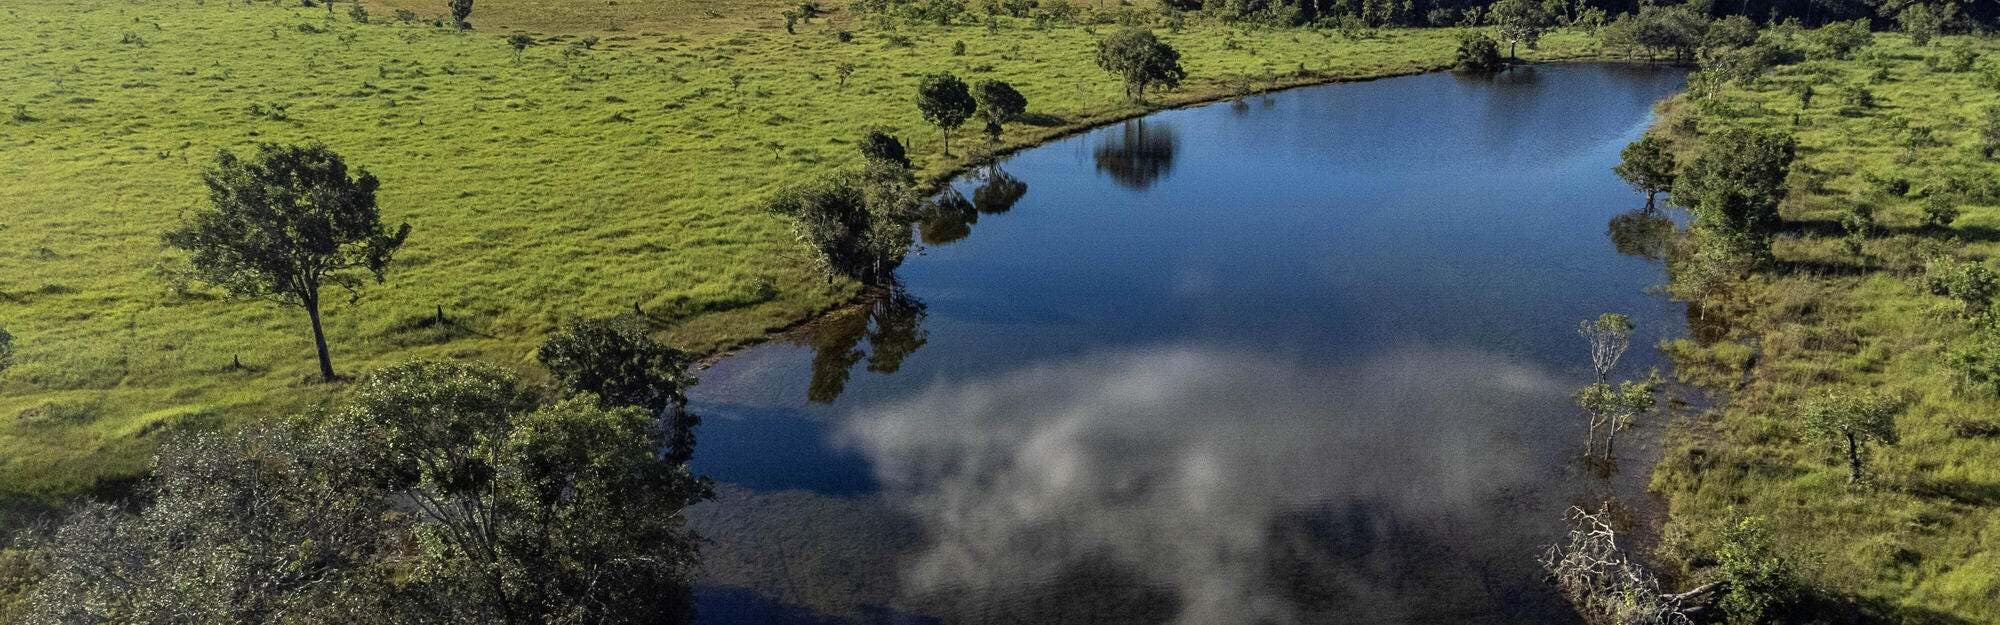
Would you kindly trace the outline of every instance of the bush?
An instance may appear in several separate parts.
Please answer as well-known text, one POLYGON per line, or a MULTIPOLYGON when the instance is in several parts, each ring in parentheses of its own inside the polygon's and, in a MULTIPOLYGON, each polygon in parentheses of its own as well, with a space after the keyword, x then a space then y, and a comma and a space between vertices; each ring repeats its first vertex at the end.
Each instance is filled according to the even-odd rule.
POLYGON ((1762 623, 1768 615, 1776 614, 1802 596, 1804 587, 1794 564, 1779 551, 1769 522, 1762 517, 1753 516, 1740 518, 1728 524, 1722 531, 1721 543, 1716 553, 1718 574, 1728 587, 1718 604, 1734 623, 1762 623))
POLYGON ((1941 195, 1933 195, 1926 198, 1923 207, 1923 215, 1922 224, 1928 227, 1939 228, 1949 227, 1959 216, 1961 211, 1950 199, 1941 195))
POLYGON ((1990 308, 1994 295, 2000 291, 2000 278, 1983 263, 1972 261, 1961 261, 1940 257, 1926 263, 1924 279, 1926 289, 1933 295, 1948 297, 1960 301, 1962 314, 1971 315, 1983 312, 1990 308))
POLYGON ((1477 73, 1493 73, 1505 67, 1497 42, 1487 35, 1474 31, 1468 31, 1461 34, 1456 56, 1456 68, 1461 71, 1477 73))
POLYGON ((1873 40, 1868 19, 1864 18, 1846 22, 1829 23, 1813 33, 1812 40, 1817 54, 1826 58, 1839 59, 1847 59, 1854 51, 1872 44, 1873 40))

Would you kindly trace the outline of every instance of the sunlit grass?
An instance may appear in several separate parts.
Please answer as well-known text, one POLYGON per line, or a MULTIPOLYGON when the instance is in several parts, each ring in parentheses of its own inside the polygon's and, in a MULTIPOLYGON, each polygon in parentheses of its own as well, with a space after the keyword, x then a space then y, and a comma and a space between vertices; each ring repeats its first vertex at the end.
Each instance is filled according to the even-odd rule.
MULTIPOLYGON (((20 364, 0 377, 0 495, 71 493, 103 477, 137 474, 163 431, 292 410, 325 400, 337 387, 312 383, 311 342, 301 312, 172 287, 172 261, 158 235, 205 198, 198 176, 219 148, 242 150, 259 141, 321 141, 381 177, 384 218, 415 227, 386 284, 367 288, 358 302, 332 301, 326 322, 337 369, 349 375, 414 356, 478 358, 522 366, 544 333, 565 316, 644 311, 667 340, 701 352, 727 348, 848 300, 854 286, 820 280, 782 222, 755 209, 758 201, 783 185, 856 160, 850 140, 878 124, 913 142, 921 170, 939 176, 961 165, 938 157, 939 139, 909 103, 919 75, 942 70, 1015 83, 1044 125, 1015 124, 996 147, 960 132, 965 154, 1021 145, 1140 111, 1093 62, 1093 42, 1115 24, 1034 29, 1030 21, 1001 18, 998 28, 899 24, 907 46, 839 11, 786 34, 774 3, 548 2, 481 0, 468 34, 395 20, 393 6, 413 7, 424 19, 442 12, 441 2, 371 2, 372 24, 289 3, 31 0, 0 7, 0 326, 16 334, 20 364), (505 40, 513 32, 531 32, 537 43, 518 55, 505 40), (843 62, 857 67, 843 88, 834 69, 843 62), (441 306, 452 324, 427 324, 441 306), (600 38, 590 50, 572 49, 585 36, 600 38)), ((1455 41, 1451 31, 1389 31, 1354 41, 1320 30, 1259 30, 1195 22, 1164 37, 1182 49, 1191 80, 1155 105, 1189 102, 1251 89, 1435 69, 1450 63, 1455 41)), ((1584 35, 1566 32, 1546 40, 1542 56, 1576 56, 1589 48, 1584 35)))
POLYGON ((1783 269, 1754 281, 1728 340, 1703 348, 1677 343, 1683 373, 1722 390, 1727 403, 1717 419, 1680 436, 1653 481, 1669 498, 1674 522, 1702 539, 1731 512, 1770 516, 1791 548, 1817 558, 1814 579, 1837 594, 1858 594, 1868 610, 1908 622, 2000 623, 2000 459, 2000 438, 1964 434, 1961 423, 1997 419, 2000 400, 1959 387, 1944 354, 1971 332, 1952 304, 1926 293, 1916 272, 1925 253, 1939 250, 1970 258, 1991 258, 1999 249, 2000 206, 1972 203, 1948 233, 1921 230, 1921 200, 1886 191, 1886 179, 1905 178, 1918 189, 1948 171, 1967 171, 1991 185, 2000 167, 1978 156, 1979 132, 1986 106, 1999 103, 1997 41, 1956 36, 1918 49, 1899 36, 1877 34, 1878 44, 1854 60, 1789 66, 1749 87, 1728 89, 1707 106, 1677 102, 1666 126, 1692 114, 1702 132, 1729 126, 1794 130, 1800 142, 1800 162, 1820 175, 1795 178, 1784 212, 1799 230, 1775 245, 1783 269), (1823 389, 1842 384, 1865 385, 1913 399, 1898 421, 1902 444, 1872 451, 1873 484, 1850 488, 1834 450, 1804 438, 1793 404, 1823 389), (1839 215, 1858 202, 1874 203, 1883 232, 1866 245, 1867 261, 1855 259, 1840 242, 1839 215), (1958 47, 1972 47, 1983 56, 1974 72, 1934 72, 1926 60, 1958 47), (1871 90, 1878 105, 1859 112, 1841 112, 1840 88, 1855 84, 1871 90), (1940 144, 1908 153, 1900 132, 1905 123, 1933 127, 1940 144), (1810 83, 1816 92, 1810 107, 1801 111, 1795 87, 1810 83), (1754 367, 1747 379, 1731 368, 1748 363, 1754 367))

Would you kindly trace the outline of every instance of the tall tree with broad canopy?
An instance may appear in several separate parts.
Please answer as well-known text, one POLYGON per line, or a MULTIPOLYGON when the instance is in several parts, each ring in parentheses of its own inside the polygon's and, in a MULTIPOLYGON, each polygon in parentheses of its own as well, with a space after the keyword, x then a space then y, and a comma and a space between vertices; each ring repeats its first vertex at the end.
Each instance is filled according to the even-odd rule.
POLYGON ((966 83, 951 73, 947 72, 926 76, 919 86, 917 104, 920 112, 925 120, 942 130, 944 144, 943 151, 946 156, 950 155, 949 146, 951 131, 961 125, 973 115, 977 105, 966 83))
POLYGON ((1009 123, 1027 111, 1027 98, 1007 82, 993 80, 979 81, 973 93, 977 102, 977 111, 987 121, 985 129, 990 138, 997 140, 1005 123, 1009 123))
POLYGON ((1497 25, 1499 39, 1509 44, 1509 58, 1518 59, 1518 46, 1525 44, 1531 51, 1538 46, 1539 38, 1551 23, 1551 17, 1538 0, 1501 0, 1491 5, 1489 14, 1493 23, 1497 25))
POLYGON ((321 321, 322 287, 332 284, 357 297, 365 275, 381 283, 393 256, 405 240, 411 227, 405 223, 392 232, 383 227, 376 204, 377 179, 363 168, 352 178, 343 159, 323 145, 291 146, 263 144, 250 161, 223 150, 215 167, 204 174, 211 206, 194 212, 180 227, 165 234, 166 243, 189 253, 193 278, 218 287, 235 296, 265 299, 281 305, 302 307, 310 320, 322 380, 336 379, 321 321))
POLYGON ((1123 79, 1127 97, 1135 102, 1141 101, 1147 88, 1156 85, 1172 88, 1177 87, 1187 74, 1180 63, 1180 53, 1170 45, 1159 40, 1150 30, 1127 28, 1106 37, 1098 42, 1096 60, 1099 67, 1123 79))
POLYGON ((1770 252, 1770 241, 1782 223, 1778 208, 1787 195, 1785 183, 1796 149, 1796 141, 1788 134, 1732 128, 1719 131, 1704 140, 1706 148, 1682 169, 1674 183, 1671 196, 1676 203, 1690 208, 1696 217, 1696 226, 1714 231, 1742 242, 1755 259, 1766 259, 1770 252))
POLYGON ((846 276, 869 286, 890 282, 912 243, 911 220, 918 217, 920 204, 906 170, 889 162, 875 161, 860 170, 845 170, 785 190, 766 204, 766 210, 790 218, 797 238, 813 250, 815 260, 830 282, 837 276, 846 276))
POLYGON ((1896 398, 1871 391, 1836 391, 1828 392, 1804 404, 1801 408, 1807 434, 1813 438, 1843 444, 1849 468, 1849 484, 1862 480, 1867 444, 1896 445, 1900 440, 1894 421, 1895 416, 1901 412, 1903 403, 1896 398))
POLYGON ((1614 167, 1614 172, 1637 190, 1646 194, 1646 210, 1654 209, 1657 194, 1670 191, 1675 180, 1676 160, 1666 141, 1649 133, 1624 148, 1621 153, 1621 162, 1614 167))

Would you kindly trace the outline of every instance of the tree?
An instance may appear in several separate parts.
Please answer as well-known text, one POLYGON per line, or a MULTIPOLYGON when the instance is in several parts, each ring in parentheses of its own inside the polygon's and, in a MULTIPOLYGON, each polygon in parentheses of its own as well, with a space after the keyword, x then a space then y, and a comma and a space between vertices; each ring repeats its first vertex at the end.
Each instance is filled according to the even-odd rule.
POLYGON ((856 68, 855 64, 848 62, 841 62, 836 65, 835 70, 837 81, 837 89, 844 89, 845 84, 856 68))
POLYGON ((300 147, 263 144, 252 162, 224 150, 215 167, 204 174, 212 205, 191 215, 181 227, 165 234, 166 243, 189 253, 194 278, 238 296, 265 299, 282 305, 303 307, 309 317, 323 381, 336 378, 321 322, 321 289, 326 285, 341 287, 357 298, 364 274, 381 283, 395 251, 402 245, 410 229, 405 223, 392 234, 383 228, 374 198, 379 182, 363 168, 351 179, 341 157, 320 144, 300 147))
POLYGON ((1187 74, 1181 65, 1179 52, 1171 46, 1159 40, 1151 31, 1129 27, 1099 41, 1097 47, 1097 63, 1100 68, 1121 78, 1125 84, 1126 96, 1135 102, 1141 101, 1148 86, 1159 85, 1168 88, 1177 87, 1187 74))
POLYGON ((1857 19, 1853 21, 1829 23, 1813 31, 1813 43, 1821 54, 1834 59, 1846 59, 1856 50, 1872 44, 1873 40, 1869 19, 1857 19))
POLYGON ((1504 68, 1504 61, 1499 52, 1498 43, 1483 33, 1469 29, 1460 33, 1455 66, 1460 71, 1476 73, 1494 73, 1504 68))
POLYGON ((1627 316, 1615 313, 1604 313, 1597 318, 1580 322, 1578 329, 1580 335, 1590 343, 1590 355, 1596 382, 1603 383, 1629 346, 1631 333, 1636 329, 1627 316))
POLYGON ((1692 209, 1697 226, 1740 238, 1756 259, 1768 258, 1770 241, 1783 221, 1777 208, 1787 195, 1785 182, 1796 148, 1795 139, 1785 134, 1738 129, 1725 129, 1707 137, 1703 151, 1678 174, 1671 193, 1674 202, 1692 209))
POLYGON ((792 219, 796 236, 814 250, 815 259, 830 281, 836 276, 846 276, 869 286, 889 282, 912 242, 910 220, 916 218, 919 203, 905 169, 878 160, 859 171, 844 171, 784 190, 766 205, 766 210, 792 219))
POLYGON ((974 93, 979 114, 987 120, 985 129, 990 138, 997 140, 1001 132, 1003 124, 1013 121, 1027 110, 1027 99, 1008 83, 995 80, 989 80, 978 83, 974 93))
POLYGON ((378 371, 360 384, 346 409, 328 418, 328 426, 378 454, 369 465, 396 496, 396 503, 416 516, 405 583, 432 602, 442 621, 512 623, 685 623, 692 619, 690 590, 697 546, 681 512, 712 494, 709 482, 658 456, 659 420, 635 407, 609 408, 600 397, 574 396, 537 406, 511 375, 489 365, 416 361, 378 371))
POLYGON ((1646 194, 1646 209, 1650 210, 1654 208, 1657 194, 1670 191, 1675 179, 1676 160, 1666 141, 1652 134, 1648 134, 1624 148, 1621 153, 1621 162, 1614 168, 1614 172, 1636 189, 1646 194))
POLYGON ((537 350, 537 359, 563 388, 571 392, 598 396, 606 407, 635 406, 669 422, 663 443, 668 461, 678 464, 691 460, 694 447, 694 429, 700 419, 686 409, 686 390, 697 382, 689 370, 694 360, 690 354, 654 341, 636 319, 628 317, 605 319, 574 318, 568 321, 537 350))
POLYGON ((1573 397, 1590 418, 1590 426, 1586 444, 1586 456, 1592 455, 1596 450, 1597 431, 1602 427, 1606 430, 1603 460, 1608 461, 1615 457, 1615 437, 1618 432, 1629 428, 1653 409, 1656 401, 1653 383, 1627 380, 1616 387, 1604 382, 1597 382, 1580 389, 1573 397))
POLYGON ((894 137, 878 129, 872 129, 863 137, 858 146, 866 161, 887 163, 906 169, 910 168, 912 164, 902 143, 894 137))
POLYGON ((1849 484, 1859 482, 1862 477, 1866 447, 1870 442, 1893 446, 1900 441, 1893 417, 1903 409, 1901 400, 1871 391, 1836 391, 1827 392, 1801 406, 1807 434, 1816 439, 1843 443, 1849 466, 1849 484))
POLYGON ((942 130, 944 141, 944 154, 950 157, 949 144, 951 131, 964 123, 975 111, 977 105, 965 83, 954 75, 947 72, 925 77, 919 87, 917 105, 925 120, 942 130))
POLYGON ((4 327, 0 327, 0 374, 4 374, 15 363, 16 352, 13 335, 7 331, 4 327))
POLYGON ((43 548, 48 570, 29 599, 27 623, 217 623, 374 622, 387 615, 389 568, 378 564, 392 545, 387 533, 395 530, 389 494, 362 468, 366 454, 359 441, 323 435, 296 426, 263 426, 228 434, 208 434, 167 442, 155 457, 152 478, 143 492, 153 503, 136 513, 103 503, 88 504, 67 519, 43 548))
POLYGON ((468 21, 473 9, 473 0, 447 0, 448 5, 453 23, 458 29, 463 30, 471 29, 473 25, 468 21))
POLYGON ((1720 585, 1725 589, 1717 604, 1733 623, 1764 623, 1769 615, 1779 614, 1803 594, 1803 585, 1795 563, 1780 551, 1768 521, 1761 516, 1736 518, 1722 528, 1721 541, 1715 555, 1720 585))
POLYGON ((1947 26, 1956 19, 1956 4, 1934 4, 1922 1, 1913 2, 1896 14, 1896 22, 1911 38, 1913 43, 1918 46, 1927 46, 1932 39, 1942 34, 1947 26))
POLYGON ((1538 46, 1539 38, 1549 24, 1550 18, 1538 0, 1501 0, 1492 4, 1490 8, 1491 19, 1498 27, 1499 38, 1509 44, 1509 58, 1518 59, 1517 47, 1524 44, 1531 50, 1538 46))
POLYGON ((520 33, 515 33, 506 39, 515 52, 516 61, 518 61, 526 48, 534 44, 534 40, 531 36, 520 33))

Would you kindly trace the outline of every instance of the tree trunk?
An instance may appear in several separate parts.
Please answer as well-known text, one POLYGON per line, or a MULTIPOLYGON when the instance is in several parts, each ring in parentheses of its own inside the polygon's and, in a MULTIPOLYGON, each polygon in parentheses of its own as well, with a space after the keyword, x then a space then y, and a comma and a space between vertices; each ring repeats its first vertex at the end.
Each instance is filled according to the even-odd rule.
POLYGON ((1614 457, 1615 451, 1615 440, 1616 432, 1620 429, 1616 420, 1612 420, 1609 425, 1604 456, 1604 459, 1608 461, 1614 457))
POLYGON ((304 306, 309 316, 314 337, 320 370, 323 381, 331 382, 337 377, 331 364, 330 355, 322 326, 320 312, 316 294, 304 299, 304 306))
POLYGON ((941 126, 943 136, 944 150, 943 148, 944 156, 948 157, 951 156, 949 146, 950 132, 949 128, 942 128, 941 126))
POLYGON ((1851 485, 1860 481, 1862 469, 1862 461, 1859 452, 1859 443, 1856 437, 1853 433, 1847 433, 1846 437, 1848 444, 1848 456, 1850 471, 1850 478, 1849 482, 1851 485))

